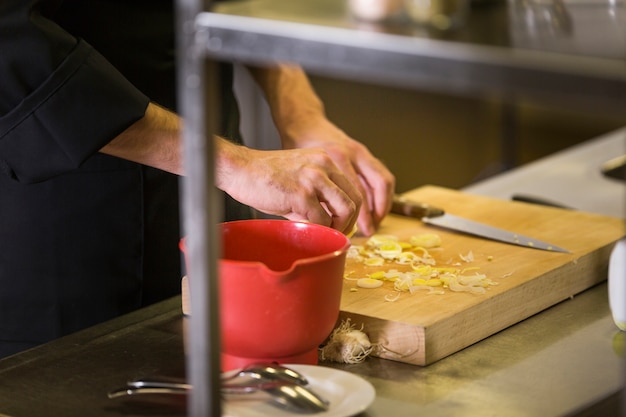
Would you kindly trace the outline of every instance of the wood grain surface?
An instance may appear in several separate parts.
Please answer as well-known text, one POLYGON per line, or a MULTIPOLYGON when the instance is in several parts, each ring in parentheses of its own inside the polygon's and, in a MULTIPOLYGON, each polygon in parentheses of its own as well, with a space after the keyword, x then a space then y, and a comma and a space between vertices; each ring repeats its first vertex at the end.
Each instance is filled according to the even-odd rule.
MULTIPOLYGON (((427 365, 462 349, 576 294, 606 279, 609 255, 613 246, 624 234, 624 220, 576 211, 482 197, 434 186, 424 186, 403 195, 414 200, 437 205, 450 213, 546 241, 568 249, 570 254, 545 251, 487 240, 426 225, 418 220, 389 214, 379 230, 379 234, 393 234, 403 241, 424 233, 437 233, 442 239, 442 248, 430 251, 439 266, 456 264, 465 267, 475 267, 498 285, 489 286, 485 294, 474 294, 444 290, 444 294, 430 294, 423 289, 413 293, 402 292, 395 302, 386 301, 385 296, 395 294, 392 282, 385 282, 382 287, 374 289, 357 288, 354 278, 363 277, 376 270, 400 269, 397 264, 389 263, 381 267, 369 267, 358 261, 347 260, 343 292, 339 322, 348 318, 357 327, 363 326, 371 341, 377 345, 374 356, 417 365, 427 365), (459 255, 466 255, 471 251, 475 260, 464 262, 459 255)), ((352 245, 363 245, 367 238, 355 237, 352 245)))

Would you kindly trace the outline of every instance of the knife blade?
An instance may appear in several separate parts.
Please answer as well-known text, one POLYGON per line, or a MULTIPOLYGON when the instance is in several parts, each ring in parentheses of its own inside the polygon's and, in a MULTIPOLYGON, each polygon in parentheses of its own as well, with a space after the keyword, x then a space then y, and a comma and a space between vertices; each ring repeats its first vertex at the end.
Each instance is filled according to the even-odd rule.
POLYGON ((466 219, 447 213, 441 208, 425 203, 412 201, 401 196, 394 196, 391 212, 396 214, 416 218, 427 224, 476 236, 519 246, 535 249, 566 253, 570 253, 568 250, 552 244, 514 232, 466 219))

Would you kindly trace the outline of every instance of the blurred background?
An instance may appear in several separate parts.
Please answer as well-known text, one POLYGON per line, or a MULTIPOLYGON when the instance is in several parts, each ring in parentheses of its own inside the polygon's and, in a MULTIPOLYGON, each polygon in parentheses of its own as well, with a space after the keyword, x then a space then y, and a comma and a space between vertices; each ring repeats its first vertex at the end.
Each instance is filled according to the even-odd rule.
MULTIPOLYGON (((403 192, 424 184, 432 184, 453 188, 460 188, 482 179, 593 138, 625 125, 626 117, 561 109, 536 103, 504 103, 495 98, 477 98, 401 89, 315 76, 310 76, 314 87, 324 102, 330 119, 350 135, 366 144, 374 154, 383 160, 397 177, 397 191, 403 192)), ((263 148, 272 148, 278 139, 266 107, 245 71, 237 70, 237 91, 242 110, 242 131, 248 143, 258 140, 257 145, 263 148)))

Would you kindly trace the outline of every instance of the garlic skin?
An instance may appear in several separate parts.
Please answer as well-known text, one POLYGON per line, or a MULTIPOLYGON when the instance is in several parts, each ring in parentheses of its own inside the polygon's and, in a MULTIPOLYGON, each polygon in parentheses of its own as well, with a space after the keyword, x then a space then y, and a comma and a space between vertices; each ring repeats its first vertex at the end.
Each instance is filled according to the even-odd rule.
POLYGON ((348 0, 348 3, 351 14, 360 20, 371 22, 382 21, 398 15, 403 10, 403 4, 402 0, 348 0))
POLYGON ((325 360, 342 363, 355 364, 363 362, 372 351, 373 347, 369 340, 368 336, 362 331, 363 327, 356 329, 350 322, 349 317, 339 325, 332 333, 326 345, 320 348, 320 354, 321 360, 325 360))

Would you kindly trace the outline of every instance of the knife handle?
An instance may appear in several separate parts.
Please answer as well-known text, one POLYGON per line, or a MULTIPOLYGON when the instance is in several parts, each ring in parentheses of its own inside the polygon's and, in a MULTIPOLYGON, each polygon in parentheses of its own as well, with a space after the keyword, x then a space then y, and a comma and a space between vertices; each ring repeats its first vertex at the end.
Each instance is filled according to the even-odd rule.
POLYGON ((392 205, 391 212, 397 214, 421 219, 425 217, 429 218, 442 216, 445 213, 443 209, 424 203, 417 202, 409 200, 401 196, 394 196, 392 205))

